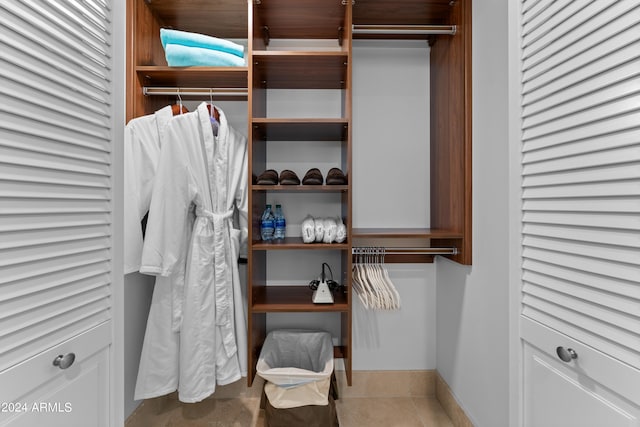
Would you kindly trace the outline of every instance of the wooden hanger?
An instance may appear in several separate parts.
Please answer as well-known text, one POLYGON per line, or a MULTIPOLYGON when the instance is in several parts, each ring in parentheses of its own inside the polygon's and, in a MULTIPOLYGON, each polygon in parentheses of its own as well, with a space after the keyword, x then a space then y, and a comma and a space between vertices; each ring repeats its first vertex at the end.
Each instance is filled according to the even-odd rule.
POLYGON ((171 106, 172 108, 172 112, 174 116, 177 115, 187 113, 190 111, 183 105, 181 104, 175 104, 171 106))
POLYGON ((178 89, 177 93, 178 103, 173 105, 172 106, 172 112, 174 116, 177 115, 186 113, 190 112, 188 110, 183 104, 179 89, 178 89))
MULTIPOLYGON (((219 123, 220 118, 219 113, 217 109, 218 108, 213 107, 213 116, 219 123)), ((211 104, 207 104, 207 108, 209 112, 210 115, 211 113, 211 108, 212 108, 211 104)))
POLYGON ((219 122, 219 114, 218 109, 214 107, 213 98, 213 90, 210 88, 209 90, 210 102, 207 106, 210 116, 212 116, 215 120, 219 122), (212 112, 212 107, 213 109, 213 115, 212 112))

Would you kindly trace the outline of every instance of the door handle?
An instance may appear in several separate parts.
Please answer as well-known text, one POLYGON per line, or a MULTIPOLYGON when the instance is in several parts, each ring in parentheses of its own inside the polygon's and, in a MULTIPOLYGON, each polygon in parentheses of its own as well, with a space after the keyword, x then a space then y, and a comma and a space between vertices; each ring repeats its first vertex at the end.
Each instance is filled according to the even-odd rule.
POLYGON ((568 363, 572 360, 577 359, 578 355, 577 354, 573 349, 569 348, 565 348, 561 346, 556 347, 556 352, 559 358, 563 361, 568 363))
POLYGON ((69 353, 65 355, 59 355, 54 359, 53 364, 53 365, 58 367, 63 370, 69 368, 74 362, 76 357, 74 353, 69 353))

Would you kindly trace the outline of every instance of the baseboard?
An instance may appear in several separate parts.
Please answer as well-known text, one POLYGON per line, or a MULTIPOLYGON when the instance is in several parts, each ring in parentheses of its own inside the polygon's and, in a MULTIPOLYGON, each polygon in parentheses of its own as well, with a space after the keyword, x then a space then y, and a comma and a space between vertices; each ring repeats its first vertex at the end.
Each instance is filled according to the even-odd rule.
POLYGON ((435 382, 436 370, 414 370, 398 371, 394 370, 384 371, 353 371, 352 373, 352 386, 347 386, 346 377, 343 371, 336 371, 336 375, 338 382, 338 390, 340 397, 351 398, 403 397, 435 397, 435 382))
POLYGON ((435 378, 435 389, 436 397, 455 427, 474 427, 472 423, 456 399, 448 385, 440 375, 436 371, 435 378))

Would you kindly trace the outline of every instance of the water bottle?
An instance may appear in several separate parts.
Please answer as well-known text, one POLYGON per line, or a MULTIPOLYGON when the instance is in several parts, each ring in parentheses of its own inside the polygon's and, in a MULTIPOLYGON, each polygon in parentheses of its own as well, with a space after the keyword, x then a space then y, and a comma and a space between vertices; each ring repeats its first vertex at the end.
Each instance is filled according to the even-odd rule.
POLYGON ((274 216, 271 209, 271 204, 267 204, 264 212, 261 218, 260 229, 262 241, 269 241, 273 239, 275 228, 275 223, 274 216))
POLYGON ((282 211, 282 208, 280 204, 276 204, 275 215, 275 224, 274 239, 284 239, 286 232, 286 221, 282 211))

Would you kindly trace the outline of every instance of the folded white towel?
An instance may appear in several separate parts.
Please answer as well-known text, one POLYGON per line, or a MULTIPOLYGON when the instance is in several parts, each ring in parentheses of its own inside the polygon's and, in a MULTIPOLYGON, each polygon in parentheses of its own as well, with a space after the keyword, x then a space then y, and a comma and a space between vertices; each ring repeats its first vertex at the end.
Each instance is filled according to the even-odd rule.
POLYGON ((185 46, 209 49, 229 53, 241 58, 244 58, 244 46, 235 43, 228 40, 196 33, 182 31, 170 29, 160 28, 160 37, 162 45, 165 49, 168 44, 175 44, 185 46))
POLYGON ((166 44, 165 51, 165 57, 169 66, 174 67, 197 66, 245 66, 245 59, 229 53, 210 49, 173 44, 166 44))

